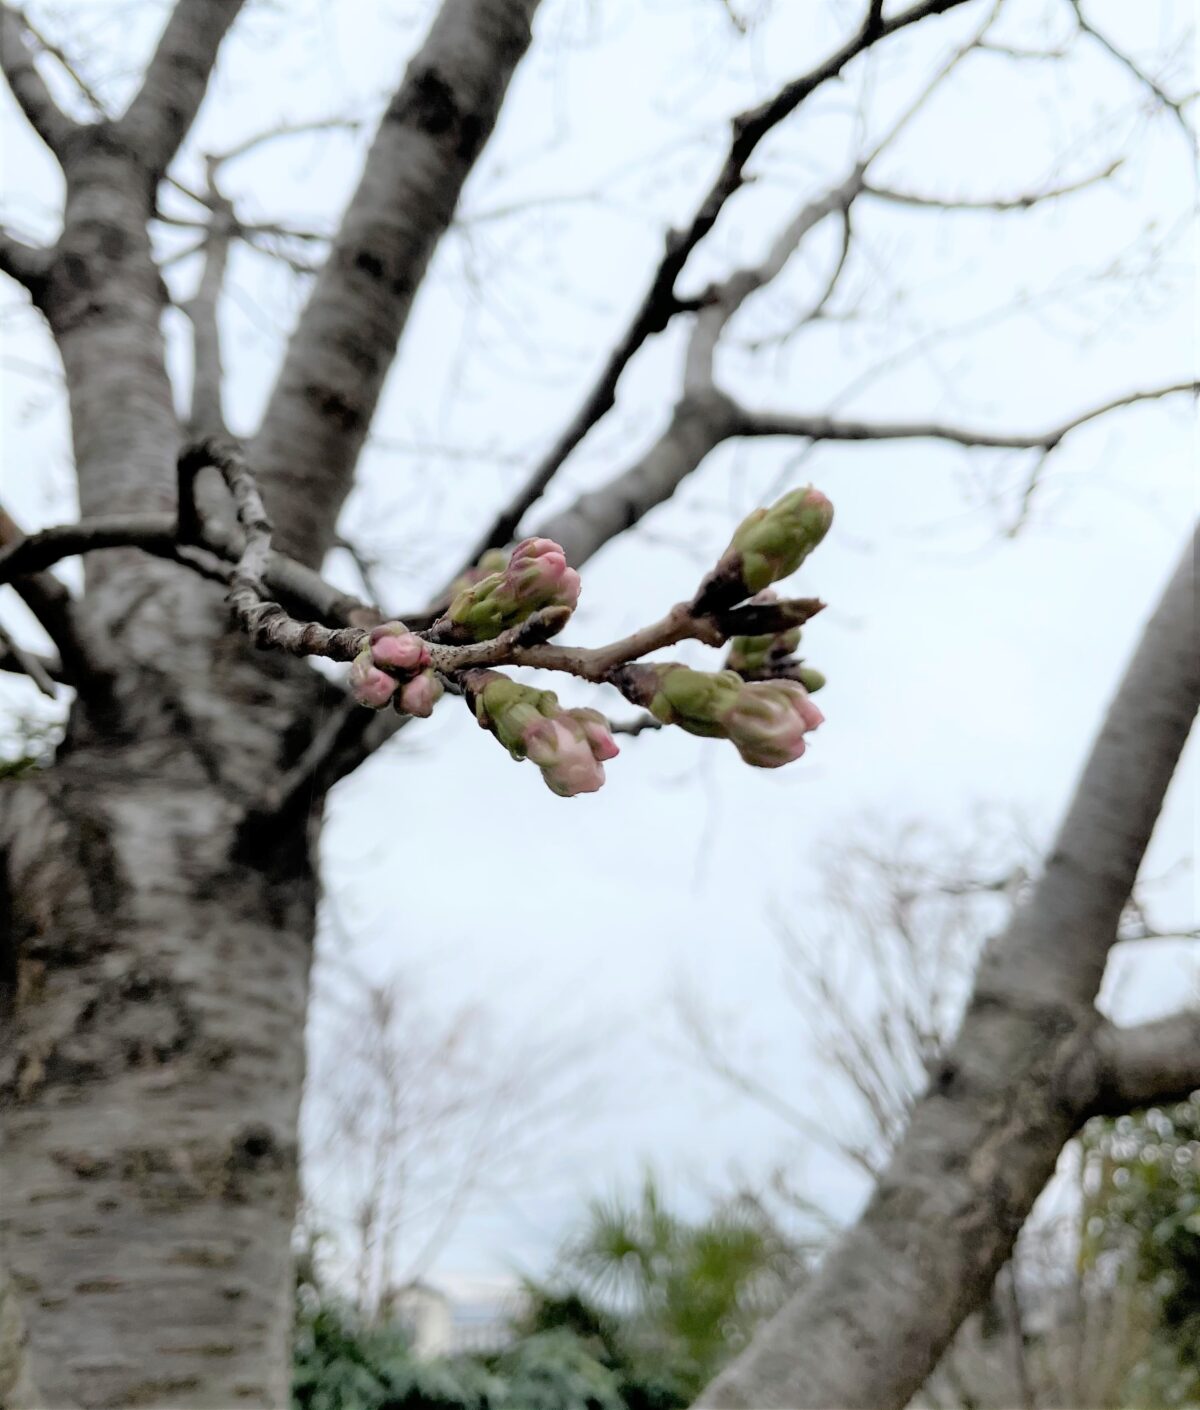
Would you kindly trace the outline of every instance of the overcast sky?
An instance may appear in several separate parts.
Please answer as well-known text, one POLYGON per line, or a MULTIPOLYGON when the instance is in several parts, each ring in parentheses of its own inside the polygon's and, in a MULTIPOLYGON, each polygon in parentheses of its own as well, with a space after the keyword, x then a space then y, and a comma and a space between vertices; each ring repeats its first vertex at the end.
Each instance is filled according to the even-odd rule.
MULTIPOLYGON (((831 606, 805 633, 805 655, 830 677, 820 702, 828 720, 802 762, 776 773, 745 768, 729 745, 667 731, 626 741, 601 794, 560 801, 449 701, 430 723, 417 723, 333 795, 324 845, 327 885, 354 937, 349 957, 372 976, 404 975, 440 1015, 485 1000, 506 1052, 520 1041, 592 1034, 597 1094, 498 1197, 478 1200, 438 1256, 441 1273, 491 1273, 542 1258, 585 1196, 631 1180, 646 1160, 668 1173, 689 1208, 740 1172, 754 1177, 784 1155, 843 1214, 859 1196, 822 1154, 804 1150, 770 1117, 720 1092, 683 1057, 668 997, 684 985, 735 1023, 763 1075, 823 1120, 812 1055, 781 989, 771 906, 814 944, 823 927, 821 871, 843 838, 888 835, 911 820, 960 838, 983 804, 1022 819, 1039 843, 1048 839, 1116 680, 1196 515, 1195 417, 1188 397, 1125 410, 1070 437, 1051 458, 1027 527, 1007 538, 1029 456, 912 442, 821 446, 793 469, 800 446, 766 441, 723 447, 669 503, 588 565, 571 638, 600 643, 689 595, 743 513, 790 484, 814 480, 837 505, 835 529, 797 581, 831 606)), ((443 243, 407 331, 342 528, 376 558, 389 610, 420 604, 567 418, 648 280, 667 222, 685 220, 720 160, 728 117, 824 55, 855 22, 858 3, 730 0, 752 23, 740 38, 720 0, 547 0, 497 132, 464 196, 462 225, 443 243)), ((1186 379, 1194 366, 1195 277, 1188 254, 1191 159, 1180 130, 1098 46, 1083 44, 1067 64, 973 57, 905 133, 879 174, 903 189, 948 197, 1023 194, 1077 179, 1124 158, 1116 176, 1085 191, 1018 214, 909 211, 863 201, 835 318, 756 354, 743 345, 779 332, 818 289, 836 254, 837 230, 823 230, 738 320, 717 372, 752 406, 1035 430, 1128 391, 1186 379)), ((233 35, 183 169, 275 122, 344 113, 372 120, 427 23, 430 4, 311 3, 252 7, 233 35)), ((980 19, 976 4, 888 45, 805 105, 754 159, 755 183, 735 199, 685 275, 689 288, 762 251, 798 202, 844 174, 865 131, 878 134, 980 19)), ((29 527, 73 514, 66 412, 50 343, 12 285, 3 292, 3 501, 29 527)), ((367 135, 333 132, 274 145, 229 167, 227 185, 242 214, 329 229, 358 172, 367 135)), ((239 251, 223 311, 233 429, 251 431, 305 286, 280 264, 239 251)), ((683 327, 654 342, 625 373, 616 414, 570 460, 546 500, 551 509, 624 467, 661 430, 679 385, 683 327)), ((33 9, 86 42, 81 65, 119 103, 163 8, 80 1, 33 9)), ((1187 3, 1091 0, 1091 19, 1182 91, 1195 85, 1187 3)), ((1163 918, 1194 923, 1197 751, 1193 740, 1146 861, 1163 918)), ((5 217, 29 236, 52 237, 58 180, 4 97, 5 217)), ((1123 1018, 1169 1010, 1199 975, 1178 946, 1151 945, 1119 992, 1123 1018)), ((1027 47, 1069 32, 1067 5, 1011 0, 999 36, 1027 47)), ((167 314, 173 365, 186 386, 188 355, 181 314, 167 314)), ((9 592, 0 601, 5 622, 38 639, 9 592)), ((24 686, 3 682, 4 708, 31 709, 24 686)), ((631 713, 568 682, 562 697, 631 713)), ((181 297, 197 276, 186 260, 170 276, 181 297)), ((344 555, 329 572, 357 586, 344 555)), ((346 950, 326 932, 321 954, 346 950)))

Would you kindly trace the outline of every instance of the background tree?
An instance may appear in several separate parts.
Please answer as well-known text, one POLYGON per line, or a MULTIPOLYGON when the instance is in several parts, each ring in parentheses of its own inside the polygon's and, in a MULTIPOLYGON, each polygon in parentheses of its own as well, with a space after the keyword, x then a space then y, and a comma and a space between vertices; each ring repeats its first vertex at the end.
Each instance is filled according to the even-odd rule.
MULTIPOLYGON (((71 716, 54 767, 6 783, 1 831, 6 1000, 14 1015, 5 1056, 5 1259, 20 1297, 42 1395, 55 1403, 282 1404, 286 1398, 292 1220, 307 970, 315 910, 313 849, 323 798, 401 722, 397 715, 370 716, 291 656, 247 643, 348 660, 383 614, 318 578, 415 296, 529 43, 535 0, 446 0, 383 110, 358 186, 333 234, 244 218, 222 182, 260 133, 206 156, 198 182, 175 172, 225 36, 242 7, 234 0, 181 0, 137 80, 96 92, 76 56, 6 6, 0 19, 0 57, 13 97, 62 169, 61 228, 43 245, 5 235, 0 266, 23 286, 52 332, 65 376, 82 522, 27 537, 6 517, 0 565, 58 652, 38 662, 14 640, 4 663, 72 686, 71 716), (314 279, 243 455, 198 439, 225 431, 217 300, 234 240, 278 251, 314 279), (162 331, 172 265, 191 255, 203 264, 189 295, 176 291, 194 330, 190 395, 175 396, 162 331), (85 590, 74 598, 49 570, 86 552, 85 590), (167 224, 198 235, 172 247, 167 224)), ((458 566, 508 542, 592 427, 613 408, 616 385, 635 354, 677 320, 687 331, 683 386, 664 431, 631 465, 532 524, 577 566, 667 498, 720 445, 763 437, 824 443, 926 439, 1029 453, 1018 517, 1037 492, 1052 451, 1097 415, 1190 388, 1184 380, 1124 390, 1032 430, 767 408, 728 389, 717 362, 736 318, 820 226, 840 232, 827 282, 798 315, 806 330, 826 316, 869 207, 970 205, 888 185, 878 168, 932 92, 970 60, 1024 61, 988 33, 1002 6, 931 0, 888 11, 874 0, 825 55, 736 118, 720 165, 676 230, 576 411, 458 566), (865 54, 956 10, 962 20, 903 110, 863 129, 837 178, 782 215, 767 254, 706 276, 687 268, 748 182, 766 140, 865 54)), ((1067 1103, 1046 1075, 1087 1069, 1110 1103, 1132 1103, 1176 1089, 1186 1025, 1117 1040, 1095 1026, 1089 999, 1196 702, 1183 655, 1188 578, 1181 574, 1138 655, 1137 736, 1115 715, 1056 858, 997 968, 984 961, 984 998, 938 1100, 950 1102, 952 1132, 917 1109, 913 1150, 937 1153, 939 1199, 920 1210, 943 1298, 920 1302, 921 1324, 829 1298, 784 1363, 766 1342, 717 1394, 753 1380, 752 1397, 885 1404, 918 1383, 1000 1260, 1068 1132, 1097 1095, 1082 1080, 1067 1103), (1002 1136, 1015 1183, 960 1279, 964 1221, 945 1217, 943 1198, 980 1217, 978 1186, 942 1179, 956 1141, 987 1150, 1002 1136), (858 1385, 824 1383, 849 1325, 854 1340, 902 1339, 862 1359, 858 1385), (1005 1093, 976 1086, 970 1035, 983 1042, 1005 1093), (1017 1082, 1028 1127, 996 1126, 1017 1082), (1066 872, 1092 878, 1084 916, 1066 872), (1057 994, 1050 1017, 1020 999, 1057 994), (1120 797, 1124 831, 1110 826, 1112 797, 1120 797)), ((687 635, 720 642, 739 626, 710 595, 651 629, 591 655, 517 635, 480 647, 426 639, 432 665, 477 700, 489 682, 463 673, 512 661, 620 683, 641 704, 658 697, 624 662, 687 635)), ((871 1232, 888 1225, 887 1180, 864 1231, 828 1263, 820 1293, 884 1257, 871 1232)), ((1184 129, 1186 107, 1073 6, 1076 39, 1102 47, 1184 129)), ((1017 210, 1109 178, 1112 157, 1094 169, 985 201, 1017 210)), ((562 627, 562 613, 535 623, 543 637, 562 627)), ((793 624, 759 616, 757 632, 793 624)))

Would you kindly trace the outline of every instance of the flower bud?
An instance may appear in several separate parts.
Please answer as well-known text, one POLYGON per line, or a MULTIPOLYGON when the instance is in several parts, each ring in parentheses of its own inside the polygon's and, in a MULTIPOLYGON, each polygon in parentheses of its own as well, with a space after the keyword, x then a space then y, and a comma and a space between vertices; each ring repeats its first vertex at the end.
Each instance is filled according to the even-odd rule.
POLYGON ((658 688, 649 705, 650 712, 664 723, 677 725, 690 733, 706 737, 725 737, 726 732, 721 722, 722 716, 735 705, 739 691, 745 684, 735 672, 706 673, 676 664, 661 666, 651 663, 658 676, 658 688))
POLYGON ((529 538, 517 545, 503 570, 489 575, 459 591, 453 599, 447 614, 451 622, 468 630, 476 641, 490 640, 529 617, 535 611, 552 605, 574 609, 578 601, 581 585, 578 573, 568 567, 562 547, 550 539, 529 538))
POLYGON ((370 650, 374 664, 402 671, 416 671, 429 664, 430 658, 427 643, 406 628, 399 622, 388 622, 375 627, 370 634, 370 650))
POLYGON ((509 554, 505 549, 490 549, 485 552, 474 566, 467 569, 451 583, 448 593, 451 600, 464 589, 495 573, 502 572, 508 566, 509 554))
POLYGON ((506 573, 513 585, 514 592, 520 600, 530 602, 536 607, 562 605, 573 609, 577 604, 582 584, 578 573, 567 565, 564 551, 555 541, 544 538, 530 538, 519 543, 513 551, 506 573))
POLYGON ((380 709, 387 705, 398 688, 398 682, 375 665, 372 656, 372 649, 369 645, 355 657, 350 669, 349 682, 351 694, 358 703, 373 709, 380 709))
POLYGON ((826 678, 822 672, 806 665, 801 665, 796 669, 795 674, 799 682, 809 693, 813 693, 821 689, 826 683, 826 678))
POLYGON ((444 692, 441 682, 432 670, 425 670, 401 687, 399 694, 395 700, 395 706, 399 712, 421 718, 428 718, 444 692))
POLYGON ((555 693, 521 685, 498 673, 493 673, 475 697, 476 715, 482 725, 491 730, 516 760, 528 758, 538 766, 548 787, 561 797, 599 790, 605 778, 601 761, 618 752, 602 716, 594 711, 563 711, 555 693))
POLYGON ((598 711, 588 708, 577 708, 566 712, 580 724, 595 759, 601 762, 616 757, 619 753, 619 749, 610 731, 609 721, 598 711))
POLYGON ((652 714, 664 723, 676 725, 695 735, 730 739, 746 762, 759 767, 778 767, 804 754, 804 734, 819 727, 824 717, 801 684, 788 679, 748 682, 731 670, 708 674, 674 663, 642 665, 633 694, 644 702, 653 687, 648 706, 652 714))
POLYGON ((833 518, 833 507, 825 495, 811 487, 789 492, 769 508, 754 510, 735 531, 725 556, 740 555, 741 578, 748 592, 756 592, 793 573, 827 533, 833 518))
POLYGON ((723 719, 729 737, 745 762, 757 767, 777 768, 802 756, 805 751, 804 735, 821 724, 824 718, 801 685, 789 680, 745 683, 736 705, 723 719))
POLYGON ((526 754, 539 768, 548 787, 559 796, 573 796, 580 793, 597 791, 606 781, 601 761, 595 755, 583 728, 565 712, 554 718, 540 718, 526 729, 524 739, 526 754))

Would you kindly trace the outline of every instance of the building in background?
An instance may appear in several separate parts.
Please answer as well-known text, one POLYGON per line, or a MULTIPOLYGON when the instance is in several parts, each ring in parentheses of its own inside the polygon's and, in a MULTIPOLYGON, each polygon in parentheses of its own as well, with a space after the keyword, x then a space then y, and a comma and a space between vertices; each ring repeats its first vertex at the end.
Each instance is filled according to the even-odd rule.
POLYGON ((447 1277, 429 1281, 418 1281, 391 1291, 385 1301, 384 1316, 404 1327, 415 1355, 422 1360, 447 1355, 496 1352, 513 1341, 512 1323, 522 1309, 522 1292, 512 1280, 447 1277))

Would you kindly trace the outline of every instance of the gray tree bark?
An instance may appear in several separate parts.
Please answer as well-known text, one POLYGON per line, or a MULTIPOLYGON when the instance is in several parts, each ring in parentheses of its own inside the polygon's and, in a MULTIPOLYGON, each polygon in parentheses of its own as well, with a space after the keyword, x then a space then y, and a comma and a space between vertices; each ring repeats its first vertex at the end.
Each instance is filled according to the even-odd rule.
MULTIPOLYGON (((234 847, 241 822, 311 741, 322 684, 302 663, 256 652, 231 627, 219 589, 183 569, 127 549, 88 559, 79 633, 116 668, 104 710, 79 695, 54 769, 6 786, 0 801, 0 994, 6 1035, 0 1069, 4 1162, 0 1386, 41 1406, 280 1407, 289 1402, 293 1232, 305 1006, 317 889, 311 859, 322 799, 247 849, 234 847)), ((260 439, 264 490, 282 535, 316 560, 326 543, 416 288, 528 42, 533 0, 449 0, 387 112, 339 242, 296 333, 260 439), (345 375, 355 379, 355 417, 334 389, 345 375)), ((59 348, 66 377, 82 514, 175 509, 177 456, 182 444, 159 328, 166 297, 147 235, 158 182, 200 105, 219 44, 240 8, 234 0, 179 0, 135 100, 121 120, 79 127, 56 110, 27 58, 14 51, 13 17, 5 12, 5 60, 67 177, 62 236, 48 258, 21 267, 59 348)))
POLYGON ((1069 1137, 1091 1114, 1185 1096, 1200 1083, 1199 1017, 1192 1013, 1123 1033, 1106 1024, 1093 1006, 1119 921, 1200 701, 1200 662, 1195 579, 1198 538, 1191 538, 1116 693, 1038 884, 1009 927, 985 951, 973 996, 955 1044, 914 1113, 907 1132, 860 1220, 832 1249, 819 1271, 701 1396, 698 1406, 901 1410, 924 1383, 964 1319, 985 1297, 1069 1137))

